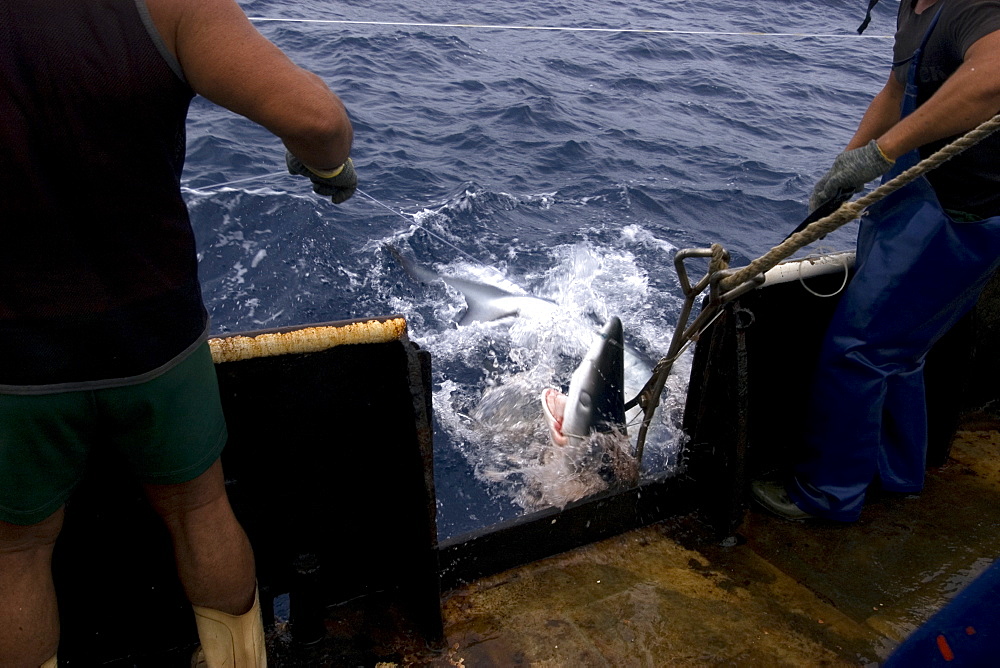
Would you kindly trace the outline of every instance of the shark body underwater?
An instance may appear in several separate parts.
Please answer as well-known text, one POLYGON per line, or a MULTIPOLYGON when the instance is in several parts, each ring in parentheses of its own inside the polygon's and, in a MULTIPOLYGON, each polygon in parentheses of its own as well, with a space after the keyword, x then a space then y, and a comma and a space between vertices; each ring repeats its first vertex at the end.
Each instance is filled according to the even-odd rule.
MULTIPOLYGON (((637 420, 642 410, 636 407, 626 411, 624 407, 626 395, 630 398, 639 392, 641 385, 631 388, 627 386, 629 379, 643 384, 651 374, 651 366, 641 355, 625 346, 622 321, 613 315, 599 332, 591 332, 593 338, 583 360, 573 373, 567 395, 555 388, 546 388, 540 399, 553 444, 573 450, 586 450, 582 445, 595 433, 617 433, 627 437, 627 425, 637 420)), ((550 317, 561 307, 555 302, 528 294, 516 294, 498 287, 458 277, 445 276, 417 264, 389 245, 389 250, 410 276, 424 283, 440 280, 463 295, 468 308, 457 323, 462 326, 477 322, 488 322, 510 317, 543 319, 550 317)))

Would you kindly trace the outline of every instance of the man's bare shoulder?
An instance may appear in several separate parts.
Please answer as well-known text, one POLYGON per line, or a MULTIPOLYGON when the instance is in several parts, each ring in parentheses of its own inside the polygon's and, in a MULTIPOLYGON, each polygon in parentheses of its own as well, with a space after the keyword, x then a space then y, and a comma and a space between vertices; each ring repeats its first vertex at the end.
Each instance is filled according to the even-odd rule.
POLYGON ((158 31, 170 50, 176 55, 179 38, 182 34, 210 25, 230 23, 237 26, 245 23, 245 15, 235 0, 143 0, 158 31))
POLYGON ((150 11, 160 15, 169 20, 175 20, 184 15, 210 15, 214 14, 219 15, 234 12, 243 12, 235 0, 144 0, 150 11))

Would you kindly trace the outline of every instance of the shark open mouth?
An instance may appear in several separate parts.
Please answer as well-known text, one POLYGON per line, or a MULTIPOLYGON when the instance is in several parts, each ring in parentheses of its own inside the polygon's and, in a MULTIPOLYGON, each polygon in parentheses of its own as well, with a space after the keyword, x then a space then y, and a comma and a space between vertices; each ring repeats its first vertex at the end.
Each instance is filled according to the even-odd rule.
POLYGON ((568 437, 562 433, 563 420, 567 397, 555 388, 547 388, 542 391, 541 400, 544 418, 549 429, 552 442, 563 447, 569 443, 568 437))

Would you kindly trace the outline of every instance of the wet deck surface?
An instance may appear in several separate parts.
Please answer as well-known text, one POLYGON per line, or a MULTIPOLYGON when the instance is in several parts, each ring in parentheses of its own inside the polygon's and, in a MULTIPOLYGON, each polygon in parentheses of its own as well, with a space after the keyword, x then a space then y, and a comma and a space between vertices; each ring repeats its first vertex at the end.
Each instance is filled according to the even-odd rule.
POLYGON ((870 500, 860 521, 852 526, 821 522, 791 523, 753 510, 740 531, 746 542, 723 548, 695 517, 678 518, 491 577, 449 593, 444 603, 448 648, 442 656, 422 658, 433 665, 496 666, 648 666, 681 665, 802 666, 875 664, 1000 555, 1000 435, 995 424, 967 424, 986 429, 959 432, 946 465, 929 471, 925 491, 919 496, 880 496, 870 500))
MULTIPOLYGON (((752 510, 740 530, 740 543, 724 547, 695 515, 676 518, 474 582, 446 593, 443 601, 447 647, 432 652, 413 639, 408 647, 390 634, 380 640, 378 629, 368 629, 373 641, 364 654, 329 652, 321 663, 328 665, 376 665, 373 655, 392 665, 466 666, 825 666, 878 665, 906 635, 937 611, 1000 554, 1000 423, 993 419, 965 423, 944 466, 929 470, 925 491, 919 496, 883 495, 870 499, 859 523, 848 525, 820 522, 792 523, 752 510)), ((329 629, 346 642, 359 628, 329 629)), ((277 653, 272 664, 287 665, 277 653)))

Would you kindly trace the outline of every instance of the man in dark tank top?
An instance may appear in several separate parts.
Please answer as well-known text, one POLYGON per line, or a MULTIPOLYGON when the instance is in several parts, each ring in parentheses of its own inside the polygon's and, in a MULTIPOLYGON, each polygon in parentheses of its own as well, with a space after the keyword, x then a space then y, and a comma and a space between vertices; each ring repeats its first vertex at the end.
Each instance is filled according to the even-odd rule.
POLYGON ((256 31, 233 0, 0 0, 0 221, 4 240, 0 247, 0 457, 0 666, 55 666, 59 619, 51 571, 52 548, 62 525, 64 503, 82 476, 88 453, 97 443, 120 451, 172 536, 180 580, 194 608, 201 642, 199 661, 208 666, 262 666, 266 664, 252 550, 228 503, 219 457, 227 435, 207 341, 208 324, 198 282, 194 238, 179 187, 185 147, 184 125, 190 99, 197 93, 266 127, 284 142, 289 171, 309 177, 315 191, 341 203, 353 194, 357 182, 349 156, 353 129, 341 101, 318 77, 298 67, 256 31))

